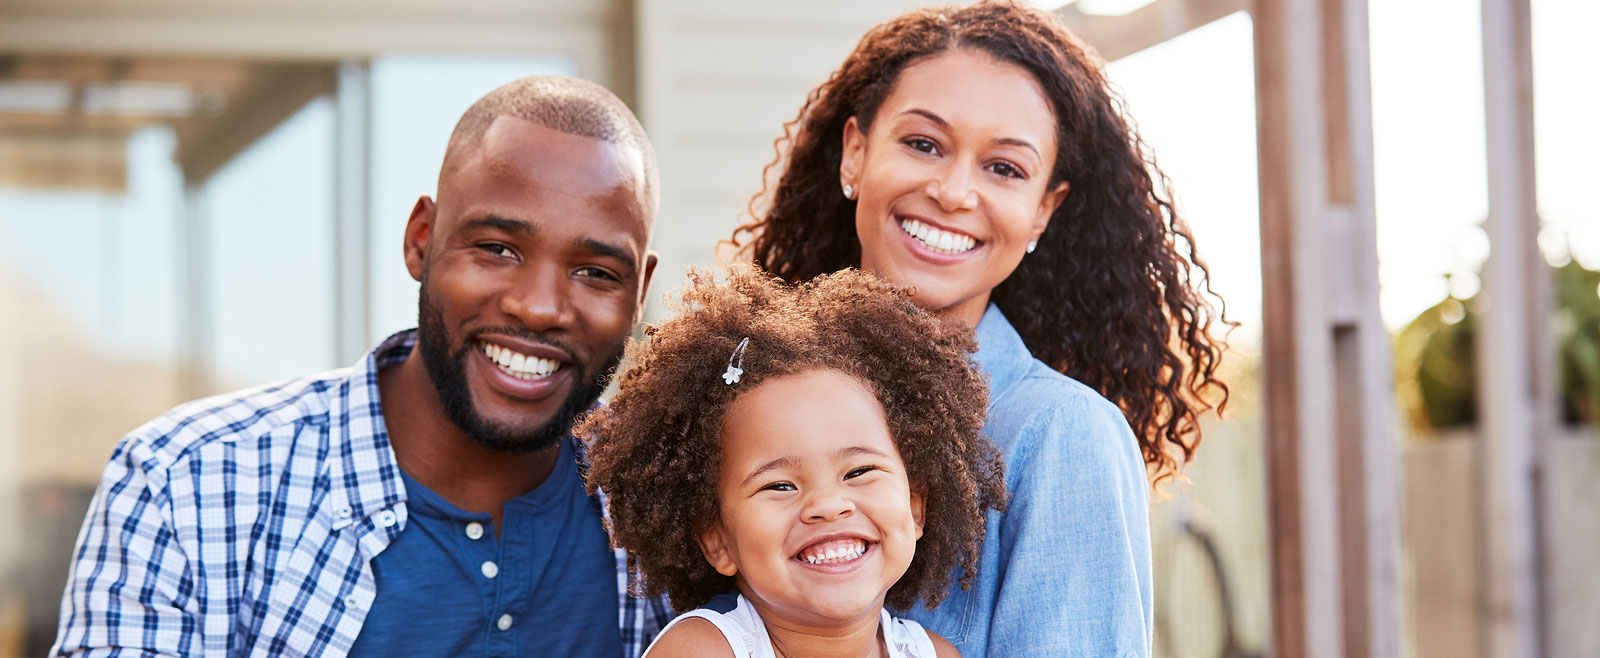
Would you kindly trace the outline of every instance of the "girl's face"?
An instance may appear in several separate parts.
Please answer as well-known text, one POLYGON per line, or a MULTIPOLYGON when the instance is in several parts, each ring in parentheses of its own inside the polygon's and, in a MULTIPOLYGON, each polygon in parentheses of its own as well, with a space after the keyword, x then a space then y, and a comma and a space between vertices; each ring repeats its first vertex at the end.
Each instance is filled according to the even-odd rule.
POLYGON ((1048 184, 1057 153, 1055 117, 1036 80, 1025 69, 973 50, 956 50, 925 58, 906 67, 863 135, 857 118, 851 118, 844 129, 841 183, 857 190, 856 229, 862 248, 862 269, 874 271, 899 284, 916 286, 916 301, 924 307, 975 326, 987 306, 990 291, 1010 275, 1025 255, 1027 243, 1043 234, 1051 214, 1068 192, 1068 183, 1048 184))
POLYGON ((875 622, 887 591, 908 568, 923 527, 923 499, 911 490, 906 472, 876 397, 859 380, 834 370, 814 370, 766 380, 738 397, 728 409, 722 428, 723 455, 718 492, 721 520, 699 538, 706 558, 721 574, 735 577, 741 590, 768 622, 779 621, 805 626, 829 626, 870 617, 875 622))

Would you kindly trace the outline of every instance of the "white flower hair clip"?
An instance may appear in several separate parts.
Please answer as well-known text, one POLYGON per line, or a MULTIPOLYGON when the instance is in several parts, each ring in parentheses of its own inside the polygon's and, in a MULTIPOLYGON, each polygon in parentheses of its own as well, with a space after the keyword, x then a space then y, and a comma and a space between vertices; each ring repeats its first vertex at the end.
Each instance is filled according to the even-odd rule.
POLYGON ((738 382, 743 374, 742 365, 742 358, 749 342, 749 337, 744 337, 738 344, 730 356, 727 368, 722 377, 726 385, 732 385, 738 382), (737 366, 734 360, 737 358, 737 366))

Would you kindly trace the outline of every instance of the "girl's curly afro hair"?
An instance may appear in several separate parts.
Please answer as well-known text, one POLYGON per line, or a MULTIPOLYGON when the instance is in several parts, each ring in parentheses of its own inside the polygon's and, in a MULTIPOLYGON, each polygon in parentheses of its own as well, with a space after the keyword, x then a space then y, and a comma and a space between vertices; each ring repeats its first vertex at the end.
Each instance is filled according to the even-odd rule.
POLYGON ((627 551, 638 593, 651 597, 665 592, 678 611, 689 610, 734 587, 734 579, 717 573, 704 558, 696 538, 720 519, 717 489, 722 449, 720 435, 725 412, 736 397, 773 377, 819 369, 832 369, 856 378, 876 394, 914 490, 925 498, 925 527, 908 570, 886 595, 888 606, 904 610, 920 599, 931 608, 944 599, 954 567, 961 566, 963 588, 974 578, 987 508, 1002 509, 1005 496, 1003 460, 982 432, 987 397, 986 386, 969 359, 977 344, 967 327, 938 320, 909 301, 907 292, 859 271, 841 271, 793 288, 751 267, 732 269, 721 286, 707 272, 691 272, 678 317, 646 330, 646 340, 630 344, 616 397, 584 419, 575 433, 590 440, 588 488, 606 493, 613 543, 627 551), (728 386, 722 377, 737 344, 748 337, 739 383, 728 386))

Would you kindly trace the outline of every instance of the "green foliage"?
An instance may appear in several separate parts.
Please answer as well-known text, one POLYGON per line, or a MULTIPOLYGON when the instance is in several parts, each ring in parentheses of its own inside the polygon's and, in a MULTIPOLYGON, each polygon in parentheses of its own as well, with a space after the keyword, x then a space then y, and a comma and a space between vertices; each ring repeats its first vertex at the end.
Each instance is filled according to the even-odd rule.
MULTIPOLYGON (((1394 337, 1397 393, 1403 411, 1414 428, 1441 429, 1473 424, 1477 416, 1476 384, 1477 372, 1474 338, 1479 296, 1464 301, 1450 297, 1422 312, 1394 337)), ((1600 272, 1588 270, 1575 261, 1552 271, 1556 292, 1556 322, 1536 323, 1535 328, 1555 332, 1561 413, 1564 421, 1573 424, 1593 424, 1600 420, 1600 272)))

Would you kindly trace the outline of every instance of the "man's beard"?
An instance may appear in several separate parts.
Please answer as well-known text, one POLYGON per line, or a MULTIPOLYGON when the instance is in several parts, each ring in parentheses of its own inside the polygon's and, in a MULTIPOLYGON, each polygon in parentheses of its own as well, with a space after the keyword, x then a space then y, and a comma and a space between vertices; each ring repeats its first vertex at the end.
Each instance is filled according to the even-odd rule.
POLYGON ((586 385, 581 380, 586 370, 569 348, 519 327, 510 327, 473 331, 452 354, 441 312, 430 303, 426 276, 424 274, 419 299, 418 343, 425 367, 448 419, 467 436, 485 448, 506 453, 530 453, 550 447, 569 434, 577 416, 591 408, 606 388, 607 379, 623 356, 620 348, 611 356, 600 375, 586 385), (490 421, 476 412, 464 370, 473 350, 481 350, 476 337, 491 334, 514 336, 563 349, 571 360, 565 367, 573 368, 577 375, 575 386, 550 420, 539 427, 516 427, 490 421))

